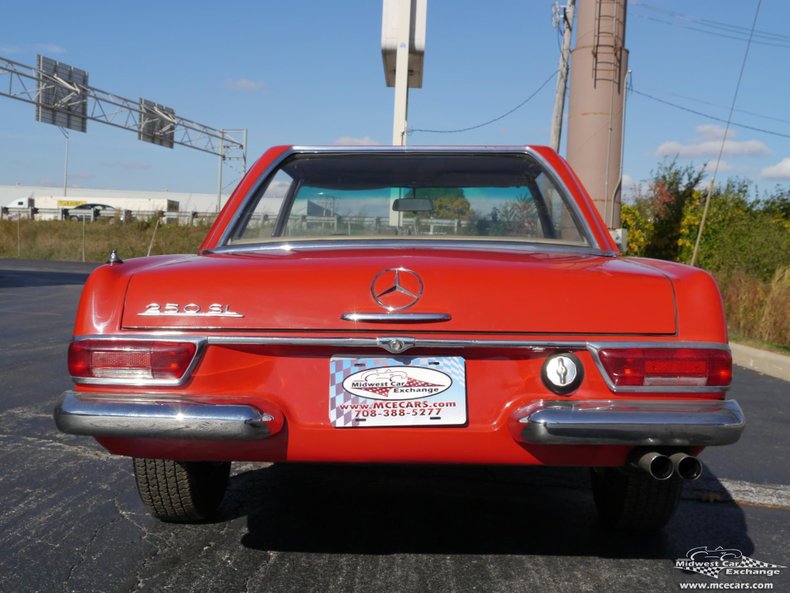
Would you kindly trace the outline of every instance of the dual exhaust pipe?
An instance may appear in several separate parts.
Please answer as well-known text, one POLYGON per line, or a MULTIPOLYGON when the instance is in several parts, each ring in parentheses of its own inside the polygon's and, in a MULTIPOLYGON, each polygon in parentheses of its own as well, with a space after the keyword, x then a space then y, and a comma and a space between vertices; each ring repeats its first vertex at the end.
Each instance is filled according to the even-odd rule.
POLYGON ((674 474, 686 480, 696 480, 702 473, 702 464, 696 457, 680 452, 675 453, 668 456, 654 451, 638 452, 634 457, 633 463, 638 467, 648 473, 655 479, 660 481, 667 480, 674 474))

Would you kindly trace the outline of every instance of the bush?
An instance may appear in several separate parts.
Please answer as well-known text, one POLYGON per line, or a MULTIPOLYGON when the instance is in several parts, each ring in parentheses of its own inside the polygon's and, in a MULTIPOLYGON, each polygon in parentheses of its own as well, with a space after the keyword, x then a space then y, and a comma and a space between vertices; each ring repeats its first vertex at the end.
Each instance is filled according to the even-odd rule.
MULTIPOLYGON (((719 283, 730 327, 736 333, 742 336, 790 347, 790 271, 790 199, 787 192, 779 188, 772 195, 761 200, 749 199, 750 186, 746 181, 735 179, 713 189, 696 264, 712 272, 719 283)), ((629 243, 627 254, 654 257, 690 264, 708 190, 695 189, 703 170, 681 169, 673 162, 660 166, 651 183, 648 193, 622 208, 622 224, 628 229, 629 243)))

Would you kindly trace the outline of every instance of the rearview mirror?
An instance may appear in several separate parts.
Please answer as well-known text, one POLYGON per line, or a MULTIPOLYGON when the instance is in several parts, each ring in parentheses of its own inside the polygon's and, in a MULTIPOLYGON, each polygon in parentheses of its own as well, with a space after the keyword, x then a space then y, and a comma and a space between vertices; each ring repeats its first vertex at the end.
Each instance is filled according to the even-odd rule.
POLYGON ((431 199, 408 198, 401 199, 396 199, 393 203, 392 210, 396 212, 431 212, 433 209, 433 203, 431 199))

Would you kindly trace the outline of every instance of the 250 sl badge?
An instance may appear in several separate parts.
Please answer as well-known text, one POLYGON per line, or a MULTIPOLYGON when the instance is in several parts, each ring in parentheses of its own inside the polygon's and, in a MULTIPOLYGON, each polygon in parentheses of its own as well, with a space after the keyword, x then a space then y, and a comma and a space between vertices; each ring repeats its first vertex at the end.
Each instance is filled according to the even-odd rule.
POLYGON ((194 317, 222 317, 241 318, 245 315, 230 310, 230 305, 224 305, 216 303, 211 304, 204 310, 197 303, 190 303, 183 305, 172 303, 168 303, 161 305, 158 303, 152 303, 147 305, 143 312, 138 313, 138 316, 171 316, 194 317))
POLYGON ((343 388, 350 393, 368 399, 382 399, 405 400, 429 397, 443 392, 450 388, 453 382, 447 374, 433 369, 402 366, 390 366, 370 369, 352 374, 343 381, 343 388))

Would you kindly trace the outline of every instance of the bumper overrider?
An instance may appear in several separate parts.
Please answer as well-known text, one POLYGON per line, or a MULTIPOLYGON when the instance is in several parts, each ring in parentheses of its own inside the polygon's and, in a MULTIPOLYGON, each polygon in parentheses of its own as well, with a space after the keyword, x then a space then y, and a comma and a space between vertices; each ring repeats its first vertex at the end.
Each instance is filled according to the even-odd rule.
MULTIPOLYGON (((556 445, 608 445, 688 447, 732 444, 738 440, 745 426, 744 414, 735 400, 684 401, 680 400, 539 400, 517 409, 510 416, 508 425, 514 440, 525 443, 556 445)), ((199 403, 194 400, 152 400, 92 393, 86 394, 66 390, 54 412, 55 422, 60 430, 67 433, 100 437, 213 440, 261 440, 278 433, 284 424, 283 415, 273 404, 262 410, 250 405, 223 405, 199 403)))

